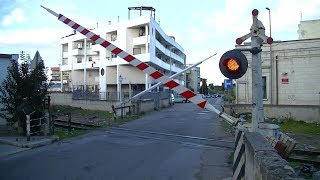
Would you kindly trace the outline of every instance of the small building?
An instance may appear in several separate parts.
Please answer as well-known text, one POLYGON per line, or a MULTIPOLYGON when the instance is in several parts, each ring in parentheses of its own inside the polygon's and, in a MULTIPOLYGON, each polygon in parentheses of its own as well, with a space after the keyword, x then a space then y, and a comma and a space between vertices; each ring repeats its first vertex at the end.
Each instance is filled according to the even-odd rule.
MULTIPOLYGON (((320 20, 313 20, 309 21, 301 21, 298 27, 299 40, 275 41, 272 45, 263 44, 261 53, 263 89, 263 100, 264 104, 283 105, 320 105, 320 86, 318 82, 320 78, 319 70, 320 66, 320 20)), ((245 75, 236 81, 236 103, 241 104, 252 104, 252 71, 251 66, 252 56, 250 52, 244 52, 248 60, 249 66, 245 75)), ((236 48, 251 48, 250 43, 245 43, 244 45, 236 46, 236 48)))
MULTIPOLYGON (((2 83, 7 77, 8 72, 7 69, 11 64, 11 61, 18 61, 19 55, 17 54, 0 54, 0 84, 2 87, 2 83)), ((6 124, 6 121, 0 117, 0 123, 1 125, 6 124)), ((2 104, 0 104, 0 109, 2 106, 2 104)))
MULTIPOLYGON (((198 92, 199 92, 201 78, 200 77, 200 67, 194 67, 189 70, 185 72, 186 76, 186 87, 193 91, 197 93, 198 92)), ((187 65, 188 68, 191 65, 187 65)))
POLYGON ((51 81, 61 81, 60 68, 61 67, 53 67, 49 68, 51 69, 51 81))

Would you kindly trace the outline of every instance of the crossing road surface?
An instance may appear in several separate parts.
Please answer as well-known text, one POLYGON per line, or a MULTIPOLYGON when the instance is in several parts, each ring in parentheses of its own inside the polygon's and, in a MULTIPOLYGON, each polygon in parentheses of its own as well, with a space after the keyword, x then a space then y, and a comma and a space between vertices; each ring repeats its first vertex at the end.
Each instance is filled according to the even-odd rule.
MULTIPOLYGON (((233 151, 233 135, 227 132, 217 114, 203 110, 190 103, 181 103, 160 111, 150 113, 139 119, 118 127, 100 129, 82 136, 58 142, 48 146, 30 150, 13 155, 0 159, 0 179, 4 180, 11 179, 21 180, 26 179, 31 180, 54 180, 61 179, 80 180, 84 179, 119 180, 125 179, 132 180, 163 180, 167 179, 178 180, 200 179, 204 180, 209 179, 223 179, 232 176, 232 172, 230 156, 233 151)), ((220 98, 210 99, 215 106, 219 107, 221 102, 220 98)))

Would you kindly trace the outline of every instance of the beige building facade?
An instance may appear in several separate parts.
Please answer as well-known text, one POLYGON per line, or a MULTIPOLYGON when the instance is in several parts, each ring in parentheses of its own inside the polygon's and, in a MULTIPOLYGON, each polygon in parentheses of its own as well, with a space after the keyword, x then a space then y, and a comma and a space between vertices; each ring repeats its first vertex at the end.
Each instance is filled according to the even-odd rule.
MULTIPOLYGON (((307 21, 301 21, 298 27, 299 40, 277 41, 270 45, 263 44, 261 53, 263 89, 263 100, 264 104, 281 105, 320 105, 320 86, 319 82, 320 78, 320 20, 311 20, 307 21)), ((236 94, 236 103, 241 104, 252 104, 252 70, 251 66, 252 56, 250 52, 243 52, 247 57, 249 64, 246 74, 241 78, 236 81, 236 86, 235 90, 236 94)), ((250 48, 250 43, 245 43, 244 45, 236 46, 236 48, 250 48)))
MULTIPOLYGON (((263 44, 261 53, 263 86, 263 94, 264 104, 271 104, 270 98, 272 95, 272 104, 278 105, 320 105, 320 86, 319 82, 320 76, 319 69, 320 71, 320 38, 313 39, 306 39, 286 41, 276 41, 271 45, 272 51, 272 58, 270 59, 269 45, 263 44), (272 59, 273 63, 272 85, 270 80, 271 76, 270 72, 271 68, 270 63, 272 59)), ((251 53, 247 52, 244 52, 248 60, 249 64, 248 70, 244 76, 236 81, 236 85, 235 89, 236 93, 236 102, 239 104, 252 104, 252 84, 251 53)), ((241 46, 237 46, 236 48, 250 48, 249 43, 241 46)))

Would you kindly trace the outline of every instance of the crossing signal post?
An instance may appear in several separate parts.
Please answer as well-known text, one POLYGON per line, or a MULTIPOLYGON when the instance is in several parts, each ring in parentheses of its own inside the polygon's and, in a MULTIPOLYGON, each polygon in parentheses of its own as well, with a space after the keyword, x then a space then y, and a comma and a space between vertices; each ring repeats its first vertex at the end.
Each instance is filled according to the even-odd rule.
POLYGON ((251 37, 251 49, 247 49, 252 53, 252 61, 251 65, 252 71, 252 107, 253 105, 252 112, 252 131, 259 131, 259 124, 265 123, 264 122, 263 102, 262 79, 261 56, 261 47, 264 42, 269 44, 273 44, 273 38, 265 36, 265 28, 262 22, 258 18, 259 11, 255 8, 252 12, 252 16, 253 22, 250 29, 249 33, 241 37, 236 39, 236 43, 239 45, 247 39, 251 37))
POLYGON ((237 79, 241 77, 246 73, 248 66, 248 62, 246 57, 241 51, 234 49, 235 50, 226 51, 228 52, 224 53, 220 59, 219 66, 221 73, 226 77, 230 79, 237 79))

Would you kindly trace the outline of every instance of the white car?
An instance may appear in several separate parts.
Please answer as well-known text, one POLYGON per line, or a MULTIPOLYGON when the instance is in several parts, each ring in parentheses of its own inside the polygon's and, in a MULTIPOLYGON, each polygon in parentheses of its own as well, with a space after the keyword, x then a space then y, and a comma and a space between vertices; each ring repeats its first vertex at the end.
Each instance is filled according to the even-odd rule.
POLYGON ((177 103, 181 103, 186 102, 186 98, 185 98, 182 96, 178 94, 174 95, 175 102, 177 103))

